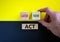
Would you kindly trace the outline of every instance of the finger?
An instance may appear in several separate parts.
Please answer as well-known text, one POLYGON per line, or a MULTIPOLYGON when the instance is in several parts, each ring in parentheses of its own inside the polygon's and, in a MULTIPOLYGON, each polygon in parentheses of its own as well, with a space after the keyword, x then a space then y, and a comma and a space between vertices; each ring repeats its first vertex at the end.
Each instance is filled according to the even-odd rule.
POLYGON ((47 8, 44 8, 37 11, 43 12, 46 12, 47 8))
POLYGON ((51 21, 50 16, 48 15, 46 15, 44 19, 44 21, 50 23, 51 21))
POLYGON ((49 10, 48 6, 47 8, 44 8, 37 11, 44 12, 52 12, 50 8, 49 10))
POLYGON ((37 11, 44 12, 46 12, 50 17, 52 15, 53 11, 52 11, 48 8, 44 8, 37 11))

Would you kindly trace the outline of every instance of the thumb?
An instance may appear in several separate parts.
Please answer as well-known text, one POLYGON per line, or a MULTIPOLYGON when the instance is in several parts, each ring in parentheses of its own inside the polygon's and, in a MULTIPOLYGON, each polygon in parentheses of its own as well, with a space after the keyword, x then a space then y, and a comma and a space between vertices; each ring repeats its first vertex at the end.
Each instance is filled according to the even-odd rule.
POLYGON ((44 26, 48 28, 50 27, 50 24, 42 20, 40 20, 39 23, 40 23, 44 26))

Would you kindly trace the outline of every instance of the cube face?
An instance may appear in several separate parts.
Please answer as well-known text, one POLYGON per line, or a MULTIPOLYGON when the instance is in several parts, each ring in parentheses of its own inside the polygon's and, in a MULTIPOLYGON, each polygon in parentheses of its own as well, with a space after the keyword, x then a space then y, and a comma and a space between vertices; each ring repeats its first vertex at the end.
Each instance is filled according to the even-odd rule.
POLYGON ((29 13, 27 12, 22 12, 20 13, 21 15, 21 20, 25 20, 23 21, 28 20, 29 20, 29 13))
POLYGON ((40 20, 40 12, 32 12, 32 20, 40 20))
POLYGON ((36 23, 23 23, 22 26, 22 30, 38 30, 38 24, 36 23))

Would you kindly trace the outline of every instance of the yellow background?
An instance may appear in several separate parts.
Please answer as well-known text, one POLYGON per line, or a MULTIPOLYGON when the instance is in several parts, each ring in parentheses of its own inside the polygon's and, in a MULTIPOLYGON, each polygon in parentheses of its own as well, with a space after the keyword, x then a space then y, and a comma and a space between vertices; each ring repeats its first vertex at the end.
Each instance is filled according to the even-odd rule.
MULTIPOLYGON (((37 11, 39 9, 47 7, 51 8, 54 12, 55 11, 59 12, 60 10, 60 0, 0 0, 0 21, 20 21, 20 12, 24 11, 28 11, 30 13, 33 11, 37 11)), ((45 16, 42 14, 41 17, 42 18, 45 16)))

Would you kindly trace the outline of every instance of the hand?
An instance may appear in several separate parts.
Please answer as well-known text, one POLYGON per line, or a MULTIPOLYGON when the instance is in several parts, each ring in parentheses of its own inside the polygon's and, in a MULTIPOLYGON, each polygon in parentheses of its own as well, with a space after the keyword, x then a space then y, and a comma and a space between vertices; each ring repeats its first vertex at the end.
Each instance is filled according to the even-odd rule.
POLYGON ((39 10, 41 12, 46 12, 46 14, 48 18, 46 18, 45 16, 45 22, 44 20, 40 20, 39 22, 44 26, 47 27, 48 31, 49 30, 55 35, 59 37, 60 37, 60 13, 58 12, 54 12, 52 11, 48 8, 44 8, 39 10), (47 23, 46 21, 47 19, 48 21, 47 23), (49 16, 50 17, 48 17, 48 16, 49 16))

